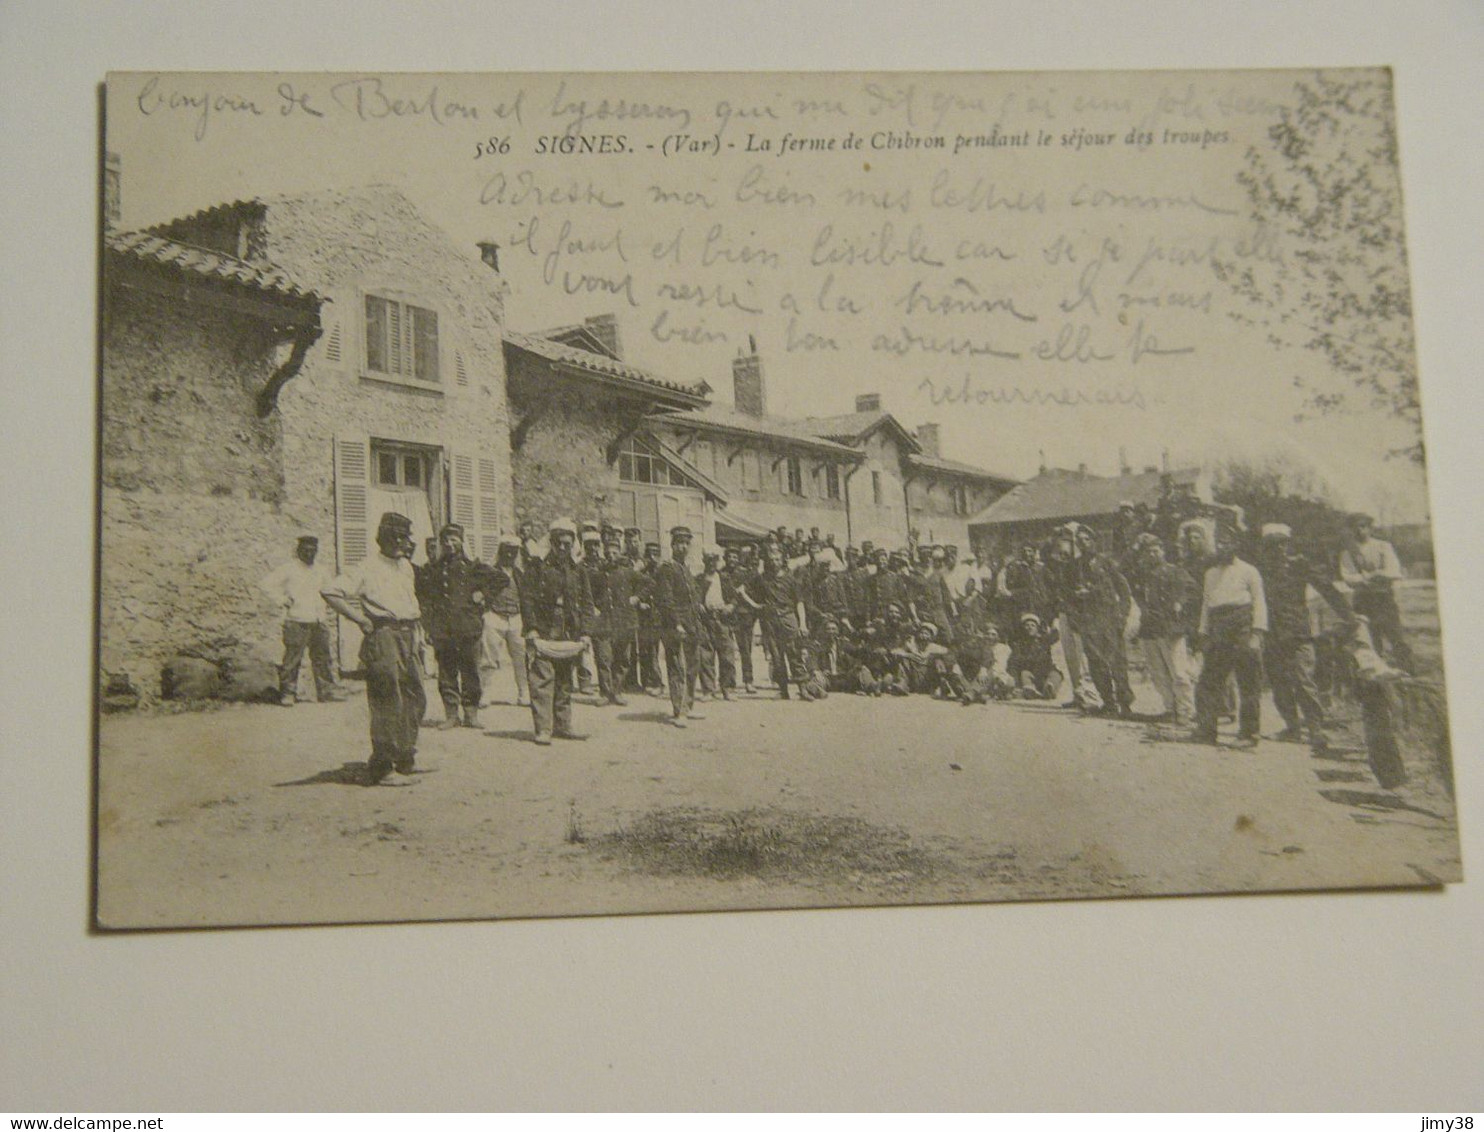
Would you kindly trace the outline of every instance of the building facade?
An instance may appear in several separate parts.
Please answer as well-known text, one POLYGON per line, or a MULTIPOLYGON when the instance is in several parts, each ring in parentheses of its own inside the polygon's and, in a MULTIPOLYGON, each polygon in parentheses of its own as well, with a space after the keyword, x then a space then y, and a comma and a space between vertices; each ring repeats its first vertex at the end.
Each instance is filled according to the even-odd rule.
MULTIPOLYGON (((104 511, 116 513, 123 483, 133 510, 119 525, 105 521, 104 666, 126 663, 148 685, 162 652, 203 656, 220 665, 273 657, 278 650, 276 614, 249 584, 291 553, 296 532, 319 537, 322 561, 342 571, 374 552, 374 528, 382 511, 398 511, 410 517, 419 546, 449 519, 465 525, 471 552, 492 557, 500 532, 514 522, 503 342, 504 283, 495 271, 493 251, 458 248, 395 189, 379 187, 223 204, 118 241, 162 240, 179 275, 199 259, 234 280, 274 279, 315 301, 314 331, 245 352, 217 322, 198 317, 196 272, 148 311, 125 299, 124 261, 109 260, 104 293, 115 306, 106 326, 103 365, 104 511), (161 572, 160 584, 177 587, 159 640, 151 649, 113 648, 118 609, 128 607, 132 591, 150 588, 122 551, 126 541, 141 538, 166 545, 188 559, 161 572), (144 501, 163 492, 218 499, 210 515, 190 512, 150 533, 144 501), (221 461, 248 483, 220 482, 186 453, 225 428, 235 439, 219 446, 221 461), (184 578, 232 579, 231 613, 216 613, 196 582, 179 591, 184 578), (176 383, 182 391, 166 401, 155 400, 149 383, 176 383), (147 454, 147 467, 135 467, 123 447, 147 454), (231 391, 240 386, 252 392, 247 405, 231 391), (171 346, 161 345, 161 323, 169 325, 171 346), (196 345, 190 352, 173 348, 181 337, 196 345), (192 414, 187 429, 174 416, 183 410, 192 414)), ((341 666, 354 669, 360 637, 354 625, 337 618, 341 666)))
POLYGON ((514 416, 510 437, 517 519, 541 529, 560 516, 626 527, 638 527, 647 541, 660 541, 661 532, 682 523, 712 538, 716 508, 727 500, 720 487, 666 445, 656 423, 667 414, 705 405, 709 387, 670 381, 622 362, 615 319, 599 315, 579 325, 532 334, 507 333, 505 344, 509 396, 514 416))

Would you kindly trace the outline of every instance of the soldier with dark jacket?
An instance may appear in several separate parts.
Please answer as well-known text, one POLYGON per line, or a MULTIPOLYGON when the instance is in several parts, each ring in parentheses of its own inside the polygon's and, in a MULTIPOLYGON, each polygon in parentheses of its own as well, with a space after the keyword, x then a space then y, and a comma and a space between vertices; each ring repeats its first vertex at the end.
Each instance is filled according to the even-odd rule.
MULTIPOLYGON (((737 599, 732 617, 732 628, 735 638, 740 676, 744 690, 750 694, 755 690, 753 652, 757 616, 756 609, 737 599)), ((735 594, 757 572, 756 551, 750 544, 739 549, 728 548, 725 552, 723 575, 729 580, 731 594, 735 594)))
POLYGON ((656 696, 662 693, 664 682, 659 665, 660 632, 654 613, 654 583, 656 569, 661 563, 660 543, 650 541, 644 543, 642 561, 638 569, 642 581, 638 611, 637 647, 638 655, 638 671, 642 688, 656 696))
POLYGON ((466 556, 463 543, 464 531, 460 525, 451 523, 441 528, 439 557, 417 574, 417 594, 427 635, 433 647, 438 667, 438 685, 446 716, 439 728, 476 727, 482 689, 479 668, 485 609, 508 580, 486 564, 466 556))
POLYGON ((783 699, 790 699, 789 679, 802 680, 804 676, 802 638, 806 623, 803 602, 795 579, 788 571, 782 557, 782 551, 775 543, 764 544, 762 570, 738 590, 739 595, 759 613, 773 677, 783 699))
POLYGON ((1131 569, 1130 586, 1141 611, 1138 639, 1143 652, 1146 669, 1162 700, 1165 713, 1177 726, 1190 726, 1194 716, 1194 681, 1186 642, 1196 629, 1200 608, 1200 599, 1195 580, 1181 566, 1166 561, 1164 543, 1150 531, 1138 536, 1130 550, 1136 569, 1131 569))
POLYGON ((1275 522, 1262 527, 1261 552, 1256 563, 1261 578, 1268 611, 1268 631, 1262 641, 1264 667, 1277 709, 1285 724, 1277 739, 1301 741, 1307 731, 1312 750, 1320 753, 1328 749, 1324 710, 1316 682, 1316 654, 1306 592, 1311 586, 1346 623, 1353 621, 1351 608, 1326 572, 1294 550, 1289 526, 1275 522))
MULTIPOLYGON (((582 557, 580 565, 585 573, 594 603, 590 623, 590 634, 593 644, 591 665, 596 671, 600 703, 610 703, 616 691, 613 682, 613 641, 610 620, 608 616, 609 600, 607 592, 606 565, 599 528, 593 524, 585 524, 582 533, 582 557)), ((579 680, 585 674, 580 667, 579 680)))
POLYGON ((674 725, 683 728, 687 719, 703 718, 694 710, 694 699, 699 670, 700 637, 703 631, 701 602, 687 560, 693 537, 689 527, 677 526, 671 529, 672 561, 658 564, 653 573, 654 623, 664 645, 674 725))
MULTIPOLYGON (((603 595, 598 604, 603 613, 611 657, 608 702, 623 707, 627 702, 622 695, 636 663, 635 637, 637 632, 640 577, 631 561, 622 550, 622 533, 609 526, 602 531, 606 554, 603 566, 603 595)), ((600 663, 600 683, 603 670, 600 663)))
POLYGON ((547 745, 555 738, 582 739, 572 728, 571 701, 573 678, 582 652, 569 647, 574 642, 590 645, 590 620, 593 602, 587 576, 572 556, 577 526, 569 519, 559 519, 550 527, 550 548, 545 558, 533 562, 525 578, 522 594, 522 615, 529 659, 531 697, 536 744, 547 745))

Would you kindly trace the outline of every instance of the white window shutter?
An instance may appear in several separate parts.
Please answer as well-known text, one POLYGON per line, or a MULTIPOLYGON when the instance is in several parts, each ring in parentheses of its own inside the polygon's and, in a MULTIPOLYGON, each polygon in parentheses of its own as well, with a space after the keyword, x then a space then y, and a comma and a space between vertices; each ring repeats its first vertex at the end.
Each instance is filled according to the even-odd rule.
MULTIPOLYGON (((361 563, 370 553, 371 535, 368 507, 369 473, 369 441, 364 435, 336 436, 333 446, 336 551, 338 571, 344 572, 361 563)), ((360 667, 358 655, 362 636, 356 624, 337 616, 339 665, 342 672, 358 671, 360 667)))
POLYGON ((365 436, 340 436, 334 440, 334 462, 337 564, 341 572, 363 561, 369 553, 370 539, 368 508, 369 444, 365 436))
POLYGON ((500 524, 500 488, 497 462, 491 457, 478 457, 476 461, 477 481, 476 485, 478 526, 478 541, 471 540, 471 549, 477 547, 477 556, 492 563, 497 555, 500 524))
POLYGON ((475 469, 475 458, 466 452, 453 452, 451 459, 451 520, 465 528, 466 542, 477 525, 475 469))

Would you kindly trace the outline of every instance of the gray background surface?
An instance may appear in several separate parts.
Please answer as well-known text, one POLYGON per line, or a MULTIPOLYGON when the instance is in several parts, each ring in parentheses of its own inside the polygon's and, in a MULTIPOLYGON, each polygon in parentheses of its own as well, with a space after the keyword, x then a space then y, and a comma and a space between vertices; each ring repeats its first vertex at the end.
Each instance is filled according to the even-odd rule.
POLYGON ((0 9, 0 241, 5 261, 0 437, 11 479, 3 497, 7 654, 0 690, 0 939, 0 1107, 48 1112, 309 1108, 1260 1108, 1476 1111, 1484 1106, 1480 1026, 1484 891, 1479 880, 1441 892, 1195 898, 1065 904, 136 935, 88 936, 89 760, 97 84, 108 69, 990 69, 1394 65, 1466 871, 1480 868, 1484 804, 1479 697, 1484 609, 1476 599, 1484 537, 1476 523, 1484 391, 1479 382, 1484 19, 1477 4, 1224 4, 1199 13, 1179 5, 788 3, 615 5, 196 3, 12 3, 0 9))

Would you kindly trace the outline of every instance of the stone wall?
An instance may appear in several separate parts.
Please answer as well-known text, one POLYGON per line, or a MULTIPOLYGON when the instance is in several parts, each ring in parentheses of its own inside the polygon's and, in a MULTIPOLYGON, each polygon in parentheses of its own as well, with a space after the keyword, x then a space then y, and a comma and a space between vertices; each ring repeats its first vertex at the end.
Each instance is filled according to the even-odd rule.
POLYGON ((279 421, 256 416, 255 393, 278 363, 271 337, 261 323, 196 305, 187 307, 111 288, 105 320, 101 421, 102 465, 100 612, 100 678, 102 687, 128 688, 144 704, 160 699, 162 670, 177 656, 196 656, 215 665, 236 695, 260 692, 278 652, 279 615, 257 588, 258 578, 293 552, 293 523, 282 513, 283 485, 279 421))
MULTIPOLYGON (((567 516, 579 522, 597 515, 596 495, 610 496, 618 486, 616 467, 607 462, 607 449, 623 428, 616 403, 593 392, 581 392, 564 382, 563 391, 526 432, 522 445, 512 456, 511 466, 518 521, 530 520, 542 528, 558 517, 567 516)), ((544 363, 523 356, 513 362, 512 380, 529 389, 552 379, 544 363)))
MULTIPOLYGON (((207 659, 231 696, 258 692, 281 655, 281 614, 256 587, 262 576, 291 555, 297 532, 318 534, 324 564, 336 568, 335 452, 338 436, 412 443, 491 462, 492 499, 481 517, 492 527, 514 529, 502 332, 504 283, 469 250, 458 249, 394 189, 374 188, 356 192, 330 192, 267 202, 259 233, 265 255, 303 287, 324 296, 321 336, 267 418, 256 415, 256 392, 288 354, 260 324, 173 299, 140 301, 111 286, 105 326, 102 420, 103 471, 100 663, 103 688, 129 686, 146 704, 159 696, 163 668, 180 656, 207 659), (394 295, 439 312, 440 380, 432 386, 372 379, 365 366, 363 297, 367 291, 394 295)), ((201 223, 224 224, 221 214, 207 214, 201 223)))
POLYGON ((499 527, 514 529, 503 345, 503 282, 477 258, 477 248, 459 249, 395 189, 375 187, 363 190, 327 192, 269 202, 264 224, 266 253, 300 283, 328 299, 320 317, 326 331, 307 356, 301 373, 280 392, 278 413, 284 422, 285 511, 334 547, 334 442, 337 436, 396 441, 475 455, 495 461, 499 527), (393 296, 439 312, 440 372, 437 384, 389 381, 376 377, 365 364, 364 305, 366 292, 393 296))

